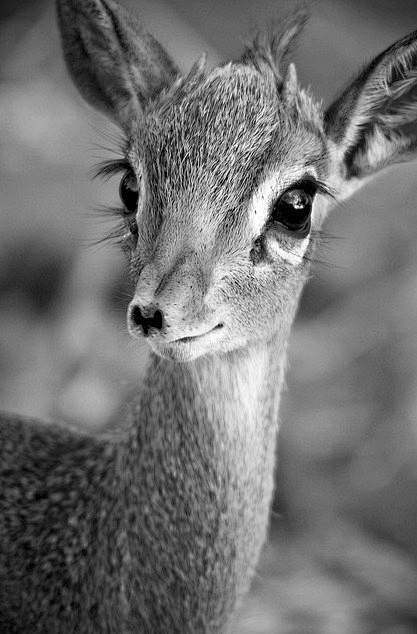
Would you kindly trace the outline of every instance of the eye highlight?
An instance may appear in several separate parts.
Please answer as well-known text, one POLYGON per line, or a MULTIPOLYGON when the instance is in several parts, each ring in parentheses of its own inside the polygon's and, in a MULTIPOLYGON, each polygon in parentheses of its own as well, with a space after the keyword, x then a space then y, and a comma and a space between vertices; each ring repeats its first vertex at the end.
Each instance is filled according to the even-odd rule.
POLYGON ((126 210, 126 214, 131 214, 136 213, 138 204, 139 194, 139 184, 136 177, 133 172, 130 170, 125 173, 120 183, 119 190, 119 194, 122 202, 126 210))
POLYGON ((307 235, 310 229, 311 221, 312 204, 317 190, 317 185, 312 181, 302 181, 294 185, 283 193, 274 204, 271 213, 271 220, 280 224, 287 230, 303 237, 307 235))

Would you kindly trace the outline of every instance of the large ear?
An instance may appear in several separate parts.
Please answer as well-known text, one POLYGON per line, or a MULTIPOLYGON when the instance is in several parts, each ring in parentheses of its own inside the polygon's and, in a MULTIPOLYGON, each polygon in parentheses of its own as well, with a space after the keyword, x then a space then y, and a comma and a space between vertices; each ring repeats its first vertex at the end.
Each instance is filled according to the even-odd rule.
POLYGON ((417 156, 417 31, 397 42, 378 56, 367 66, 353 83, 347 87, 325 114, 325 128, 328 135, 337 146, 343 176, 346 180, 363 177, 374 173, 391 164, 409 160, 417 156))
POLYGON ((70 73, 81 94, 90 104, 106 113, 125 129, 129 127, 129 122, 138 115, 146 103, 151 100, 164 88, 172 84, 179 72, 160 44, 144 30, 136 18, 112 0, 57 0, 58 20, 61 32, 64 55, 70 73))

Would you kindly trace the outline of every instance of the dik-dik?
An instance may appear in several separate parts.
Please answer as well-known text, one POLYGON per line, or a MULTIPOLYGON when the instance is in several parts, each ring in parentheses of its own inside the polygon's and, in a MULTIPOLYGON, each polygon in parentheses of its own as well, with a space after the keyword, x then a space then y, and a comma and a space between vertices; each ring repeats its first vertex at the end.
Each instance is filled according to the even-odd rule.
POLYGON ((117 122, 123 134, 125 158, 104 166, 105 174, 120 172, 120 241, 128 259, 135 290, 128 309, 127 325, 132 337, 146 337, 152 351, 144 388, 136 401, 131 403, 116 435, 97 437, 5 414, 0 425, 0 631, 4 633, 73 633, 102 634, 226 632, 236 605, 249 586, 266 533, 272 488, 279 399, 283 381, 287 340, 322 222, 335 199, 347 198, 366 179, 393 163, 415 157, 416 145, 417 32, 401 40, 373 60, 325 113, 298 83, 295 68, 287 57, 305 19, 301 15, 287 22, 281 34, 255 38, 238 60, 208 72, 200 60, 185 77, 139 22, 111 0, 58 0, 58 13, 65 57, 70 73, 85 99, 117 122))

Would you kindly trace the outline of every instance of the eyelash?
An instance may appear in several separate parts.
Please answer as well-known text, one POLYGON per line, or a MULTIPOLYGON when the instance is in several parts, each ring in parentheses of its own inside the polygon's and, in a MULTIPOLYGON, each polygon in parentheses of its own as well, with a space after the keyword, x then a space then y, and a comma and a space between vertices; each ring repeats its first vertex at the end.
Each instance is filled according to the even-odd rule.
POLYGON ((303 188, 309 189, 314 191, 314 195, 319 194, 335 199, 335 191, 325 183, 315 178, 315 177, 308 176, 296 181, 284 190, 281 195, 294 188, 303 188))
POLYGON ((133 171, 133 169, 129 162, 125 159, 111 159, 100 162, 97 166, 94 172, 94 178, 101 178, 105 180, 109 180, 113 176, 123 173, 127 172, 128 170, 133 171))
POLYGON ((335 192, 333 189, 323 182, 314 178, 315 179, 306 179, 302 182, 306 183, 305 182, 309 183, 311 182, 315 189, 316 193, 322 194, 324 196, 332 198, 334 200, 336 200, 335 192))
MULTIPOLYGON (((124 248, 126 245, 126 225, 130 222, 125 209, 122 205, 116 206, 111 206, 103 205, 96 210, 105 217, 116 218, 118 222, 117 227, 101 239, 97 240, 96 244, 108 242, 114 242, 124 248)), ((113 159, 102 161, 96 167, 93 174, 93 178, 99 178, 107 181, 114 176, 133 171, 132 167, 128 160, 123 159, 113 159)), ((130 234, 132 232, 130 226, 129 227, 130 234)))

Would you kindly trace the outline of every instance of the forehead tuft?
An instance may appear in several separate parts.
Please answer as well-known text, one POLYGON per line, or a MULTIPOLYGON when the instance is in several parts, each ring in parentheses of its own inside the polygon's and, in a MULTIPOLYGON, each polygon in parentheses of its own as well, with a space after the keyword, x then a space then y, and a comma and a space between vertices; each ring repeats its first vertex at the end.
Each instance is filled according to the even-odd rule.
POLYGON ((196 64, 187 76, 178 81, 167 94, 162 96, 156 109, 161 115, 175 105, 186 106, 199 98, 211 103, 220 105, 225 102, 248 102, 250 97, 256 97, 264 102, 271 100, 276 101, 276 88, 263 75, 250 65, 231 62, 207 72, 203 66, 196 64))
POLYGON ((258 151, 271 139, 276 130, 283 122, 283 113, 275 86, 250 67, 234 64, 229 64, 206 74, 202 70, 197 77, 192 76, 181 83, 153 111, 152 118, 162 135, 172 137, 177 134, 181 136, 181 140, 188 140, 196 145, 202 145, 216 157, 218 144, 227 144, 236 155, 258 151))
POLYGON ((303 124, 321 137, 323 130, 321 109, 309 93, 299 87, 290 107, 282 98, 282 86, 277 83, 275 73, 266 71, 261 73, 254 65, 242 63, 230 63, 207 74, 202 63, 197 63, 186 77, 179 80, 152 105, 149 115, 151 127, 157 127, 159 133, 174 134, 181 129, 181 136, 184 140, 189 132, 194 142, 201 140, 207 135, 206 147, 211 140, 213 148, 220 134, 235 150, 238 143, 244 142, 244 149, 251 151, 251 137, 255 143, 262 145, 275 137, 280 128, 293 128, 303 124))

